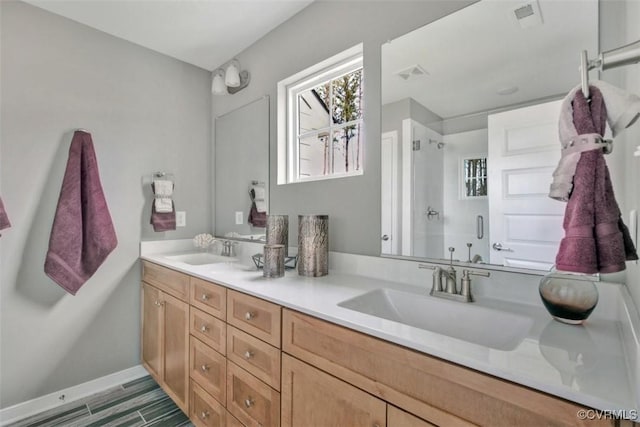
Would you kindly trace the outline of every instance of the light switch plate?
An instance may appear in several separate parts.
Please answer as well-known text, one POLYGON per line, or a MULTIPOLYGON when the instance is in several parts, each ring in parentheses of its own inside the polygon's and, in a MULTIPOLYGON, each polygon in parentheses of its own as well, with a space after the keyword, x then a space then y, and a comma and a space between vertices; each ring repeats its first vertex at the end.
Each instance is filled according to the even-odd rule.
POLYGON ((242 225, 243 223, 243 212, 241 211, 236 211, 235 214, 235 224, 238 225, 242 225))
POLYGON ((179 227, 185 227, 186 225, 186 211, 176 211, 176 226, 179 227))

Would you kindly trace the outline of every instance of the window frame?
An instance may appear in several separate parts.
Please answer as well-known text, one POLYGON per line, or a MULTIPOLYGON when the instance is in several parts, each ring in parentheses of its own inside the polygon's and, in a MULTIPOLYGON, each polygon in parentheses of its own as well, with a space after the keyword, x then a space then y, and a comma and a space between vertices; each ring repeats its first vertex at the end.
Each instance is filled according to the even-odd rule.
POLYGON ((459 164, 459 200, 480 200, 487 199, 488 197, 488 157, 487 153, 475 153, 473 154, 467 154, 459 157, 458 166, 459 164), (480 160, 484 159, 487 165, 486 168, 486 174, 482 177, 467 177, 465 165, 465 161, 472 160, 480 160), (484 178, 487 189, 487 194, 483 195, 473 196, 467 195, 466 186, 467 182, 471 180, 476 180, 484 178))
MULTIPOLYGON (((321 84, 357 70, 362 70, 364 76, 363 55, 363 47, 361 43, 279 82, 277 86, 278 96, 277 116, 278 114, 277 185, 325 180, 362 175, 364 174, 364 143, 360 149, 360 169, 353 171, 316 176, 303 177, 299 175, 300 167, 299 151, 300 137, 308 136, 319 132, 319 130, 312 131, 298 135, 298 95, 321 84)), ((364 122, 363 117, 355 120, 338 124, 333 124, 330 117, 328 128, 330 141, 333 131, 354 124, 360 124, 359 139, 364 137, 364 122)), ((333 157, 333 143, 330 150, 333 157)), ((365 84, 363 75, 361 85, 365 84)), ((363 109, 363 103, 361 98, 361 109, 363 109)))

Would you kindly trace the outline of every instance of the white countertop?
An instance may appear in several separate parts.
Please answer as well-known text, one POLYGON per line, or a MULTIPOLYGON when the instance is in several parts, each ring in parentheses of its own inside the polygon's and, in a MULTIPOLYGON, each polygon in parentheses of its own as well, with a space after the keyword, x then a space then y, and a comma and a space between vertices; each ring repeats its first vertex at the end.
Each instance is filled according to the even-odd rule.
MULTIPOLYGON (((540 304, 526 304, 479 296, 474 304, 511 312, 533 318, 533 324, 526 338, 510 351, 498 350, 365 314, 338 306, 338 303, 378 288, 388 288, 417 293, 426 292, 424 288, 357 275, 331 272, 328 276, 317 278, 299 277, 296 271, 287 271, 284 278, 264 279, 261 270, 238 263, 225 263, 196 266, 170 260, 161 253, 141 255, 143 259, 268 300, 275 303, 412 349, 601 410, 626 411, 625 418, 632 418, 640 412, 639 355, 639 323, 638 314, 624 286, 599 282, 600 305, 607 307, 607 315, 600 315, 597 308, 584 326, 567 325, 554 321, 540 304)), ((463 317, 455 321, 465 322, 463 317)))

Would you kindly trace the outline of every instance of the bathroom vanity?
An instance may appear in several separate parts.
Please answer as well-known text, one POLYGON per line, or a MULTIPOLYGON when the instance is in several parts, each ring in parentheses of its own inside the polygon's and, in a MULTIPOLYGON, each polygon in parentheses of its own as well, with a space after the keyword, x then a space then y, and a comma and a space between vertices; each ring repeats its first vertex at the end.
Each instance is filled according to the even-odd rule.
POLYGON ((602 415, 601 410, 638 410, 634 362, 624 351, 620 332, 612 331, 604 320, 589 332, 593 348, 577 347, 575 355, 587 361, 599 356, 601 374, 581 375, 578 368, 571 381, 566 381, 566 372, 556 371, 543 356, 553 350, 553 340, 575 341, 572 330, 579 334, 581 328, 560 324, 551 341, 544 324, 555 326, 542 309, 521 306, 525 316, 532 319, 523 339, 516 341, 484 342, 481 336, 474 342, 424 330, 348 308, 349 302, 382 287, 398 293, 408 290, 400 284, 336 272, 319 279, 302 278, 290 271, 281 279, 263 279, 261 272, 237 262, 196 265, 173 261, 162 254, 143 255, 142 298, 143 364, 196 426, 300 426, 359 425, 368 426, 559 425, 634 425, 630 421, 602 415))

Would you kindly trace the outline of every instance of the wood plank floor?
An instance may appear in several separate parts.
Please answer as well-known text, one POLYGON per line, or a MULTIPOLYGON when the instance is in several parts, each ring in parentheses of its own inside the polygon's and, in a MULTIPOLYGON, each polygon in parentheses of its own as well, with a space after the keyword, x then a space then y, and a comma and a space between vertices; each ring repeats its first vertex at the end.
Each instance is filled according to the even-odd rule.
POLYGON ((7 425, 7 427, 50 427, 54 426, 77 427, 119 426, 136 427, 148 426, 161 427, 193 427, 187 417, 162 390, 149 375, 122 385, 32 416, 14 423, 7 425))

